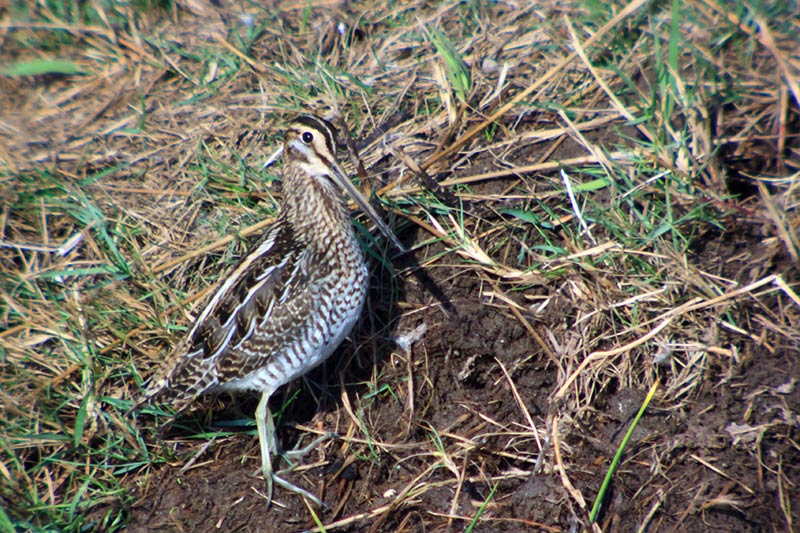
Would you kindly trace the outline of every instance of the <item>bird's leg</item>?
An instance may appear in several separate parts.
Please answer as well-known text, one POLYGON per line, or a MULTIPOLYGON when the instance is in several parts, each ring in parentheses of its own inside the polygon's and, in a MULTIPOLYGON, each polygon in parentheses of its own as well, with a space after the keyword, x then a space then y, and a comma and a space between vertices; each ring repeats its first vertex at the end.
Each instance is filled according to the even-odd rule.
POLYGON ((263 392, 255 413, 258 434, 261 453, 262 465, 261 471, 267 484, 267 506, 269 507, 272 499, 273 479, 273 473, 270 452, 276 450, 274 425, 268 405, 270 395, 266 392, 263 392))
POLYGON ((275 474, 272 467, 270 451, 277 454, 277 447, 274 424, 268 405, 270 393, 264 391, 255 413, 262 459, 262 466, 261 471, 267 483, 267 504, 268 508, 272 499, 273 482, 290 491, 301 495, 321 507, 327 507, 321 500, 306 490, 294 485, 275 474))

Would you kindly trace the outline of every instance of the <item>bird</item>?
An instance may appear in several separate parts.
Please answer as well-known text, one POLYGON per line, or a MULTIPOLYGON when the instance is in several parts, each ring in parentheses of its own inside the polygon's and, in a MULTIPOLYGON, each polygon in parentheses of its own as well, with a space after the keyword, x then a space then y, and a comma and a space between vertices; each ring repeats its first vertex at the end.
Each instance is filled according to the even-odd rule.
POLYGON ((406 251, 397 237, 348 178, 336 161, 338 147, 336 131, 329 121, 315 115, 301 115, 288 125, 283 144, 282 194, 276 220, 223 280, 191 327, 171 351, 160 370, 143 386, 144 392, 137 405, 156 402, 167 403, 177 414, 188 408, 204 393, 257 391, 261 395, 255 414, 261 454, 261 472, 267 483, 267 507, 272 500, 273 483, 307 498, 322 507, 322 501, 308 491, 281 478, 273 470, 272 457, 279 454, 269 400, 278 388, 302 376, 327 359, 350 333, 362 312, 368 292, 368 271, 364 254, 354 232, 344 195, 351 197, 401 253, 406 251))

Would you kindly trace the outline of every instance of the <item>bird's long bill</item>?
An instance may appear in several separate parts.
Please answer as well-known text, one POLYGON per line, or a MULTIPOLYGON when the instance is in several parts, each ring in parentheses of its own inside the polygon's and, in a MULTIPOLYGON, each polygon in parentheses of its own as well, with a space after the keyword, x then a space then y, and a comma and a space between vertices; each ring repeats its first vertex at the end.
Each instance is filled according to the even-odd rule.
POLYGON ((390 240, 403 254, 407 251, 392 231, 381 219, 368 201, 349 180, 338 164, 334 163, 331 165, 333 177, 344 191, 352 198, 377 226, 384 236, 390 240))

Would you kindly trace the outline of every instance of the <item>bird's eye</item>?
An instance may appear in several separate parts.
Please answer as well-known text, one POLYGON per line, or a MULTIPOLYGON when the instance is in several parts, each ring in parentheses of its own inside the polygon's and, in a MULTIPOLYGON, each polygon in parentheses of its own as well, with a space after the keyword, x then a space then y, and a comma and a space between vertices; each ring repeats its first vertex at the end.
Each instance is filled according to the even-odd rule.
POLYGON ((306 144, 310 144, 313 140, 313 134, 309 132, 304 132, 302 135, 302 139, 306 144))

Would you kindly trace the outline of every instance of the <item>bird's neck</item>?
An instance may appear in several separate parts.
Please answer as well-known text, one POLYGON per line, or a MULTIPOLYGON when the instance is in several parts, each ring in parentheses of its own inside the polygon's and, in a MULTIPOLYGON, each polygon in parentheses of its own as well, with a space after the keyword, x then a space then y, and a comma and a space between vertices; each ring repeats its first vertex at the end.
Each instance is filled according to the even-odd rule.
POLYGON ((320 253, 326 255, 338 248, 334 243, 347 244, 353 243, 355 239, 349 212, 339 191, 331 184, 326 183, 320 179, 304 179, 284 181, 283 188, 283 200, 280 207, 284 219, 293 229, 296 238, 308 247, 317 248, 320 253))

